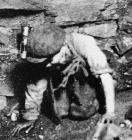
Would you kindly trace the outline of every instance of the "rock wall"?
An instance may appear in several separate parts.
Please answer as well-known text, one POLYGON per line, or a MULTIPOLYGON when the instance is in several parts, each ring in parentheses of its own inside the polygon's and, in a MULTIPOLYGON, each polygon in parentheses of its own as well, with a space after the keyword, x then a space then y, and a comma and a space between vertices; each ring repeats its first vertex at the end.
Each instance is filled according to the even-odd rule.
POLYGON ((54 23, 58 25, 63 28, 67 32, 78 32, 87 34, 93 36, 97 39, 98 44, 102 49, 106 49, 113 52, 119 56, 121 56, 132 47, 132 34, 131 36, 132 29, 132 9, 131 11, 132 4, 131 0, 73 0, 16 0, 1 0, 0 3, 0 44, 7 47, 12 46, 15 48, 17 46, 16 41, 17 43, 17 35, 21 30, 21 25, 28 24, 32 27, 36 28, 41 24, 48 22, 54 23))
MULTIPOLYGON (((8 70, 10 71, 14 65, 11 65, 17 60, 17 56, 18 52, 17 48, 19 37, 20 32, 21 34, 21 26, 27 24, 31 27, 36 28, 42 24, 49 22, 57 25, 63 28, 67 33, 72 32, 77 32, 93 36, 97 41, 100 48, 107 50, 107 56, 111 59, 112 65, 115 70, 116 74, 115 78, 118 84, 116 89, 123 89, 132 88, 132 77, 130 76, 126 77, 125 73, 132 73, 132 64, 127 66, 125 65, 121 66, 113 60, 113 55, 121 62, 128 62, 132 61, 132 1, 130 0, 0 0, 0 96, 14 96, 13 92, 9 86, 8 81, 6 75, 8 70)), ((7 101, 4 99, 0 101, 3 105, 1 105, 1 109, 5 106, 3 103, 7 101)))

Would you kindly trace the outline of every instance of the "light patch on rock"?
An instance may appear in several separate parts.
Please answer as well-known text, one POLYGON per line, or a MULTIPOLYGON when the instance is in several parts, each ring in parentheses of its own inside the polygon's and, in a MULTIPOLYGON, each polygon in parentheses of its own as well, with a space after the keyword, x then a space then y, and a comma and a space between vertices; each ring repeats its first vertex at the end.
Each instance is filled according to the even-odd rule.
POLYGON ((106 38, 113 37, 111 36, 116 36, 117 24, 114 22, 110 22, 112 23, 108 23, 96 25, 90 25, 89 27, 89 25, 85 27, 80 28, 79 31, 80 33, 84 33, 95 37, 106 38))
POLYGON ((7 105, 7 101, 5 96, 0 96, 0 110, 3 110, 7 105))

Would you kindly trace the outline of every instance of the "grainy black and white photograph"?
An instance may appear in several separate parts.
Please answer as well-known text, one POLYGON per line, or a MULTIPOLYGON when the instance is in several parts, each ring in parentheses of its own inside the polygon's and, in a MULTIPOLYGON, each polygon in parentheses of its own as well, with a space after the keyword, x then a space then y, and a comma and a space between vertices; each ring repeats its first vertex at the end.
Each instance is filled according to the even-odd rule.
POLYGON ((132 140, 132 0, 0 0, 0 140, 132 140))

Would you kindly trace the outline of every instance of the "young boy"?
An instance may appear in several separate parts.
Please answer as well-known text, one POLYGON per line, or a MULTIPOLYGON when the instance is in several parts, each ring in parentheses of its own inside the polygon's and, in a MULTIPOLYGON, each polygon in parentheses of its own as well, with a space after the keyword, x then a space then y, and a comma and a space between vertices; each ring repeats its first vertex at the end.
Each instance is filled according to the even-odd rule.
MULTIPOLYGON (((52 56, 52 61, 46 65, 48 66, 46 67, 52 67, 52 65, 60 63, 61 64, 65 64, 70 63, 73 59, 78 58, 83 61, 85 61, 88 65, 92 74, 97 78, 100 78, 104 91, 106 103, 106 113, 103 117, 107 120, 112 120, 115 115, 115 94, 113 80, 111 75, 112 71, 107 62, 107 58, 97 45, 95 40, 93 37, 86 35, 77 33, 65 34, 65 32, 57 26, 51 24, 49 25, 43 25, 38 28, 39 29, 34 29, 29 36, 28 40, 29 44, 27 51, 29 54, 29 56, 27 56, 27 61, 29 61, 32 63, 38 63, 42 60, 43 62, 43 57, 44 57, 48 58, 50 55, 50 59, 52 56), (35 59, 36 56, 41 59, 35 59)), ((47 85, 47 83, 46 79, 39 79, 34 86, 31 82, 31 84, 27 84, 27 89, 28 93, 25 93, 25 109, 29 110, 28 111, 24 112, 23 117, 27 120, 31 120, 29 121, 35 120, 38 118, 40 107, 43 96, 43 94, 41 94, 45 92, 47 85), (34 90, 38 90, 39 91, 37 96, 40 98, 39 103, 37 98, 35 97, 34 90), (30 111, 30 110, 34 110, 38 112, 37 115, 32 113, 32 116, 28 114, 33 111, 30 111), (42 84, 44 86, 41 86, 41 82, 42 84)), ((18 127, 15 131, 15 132, 21 130, 22 127, 18 127)))

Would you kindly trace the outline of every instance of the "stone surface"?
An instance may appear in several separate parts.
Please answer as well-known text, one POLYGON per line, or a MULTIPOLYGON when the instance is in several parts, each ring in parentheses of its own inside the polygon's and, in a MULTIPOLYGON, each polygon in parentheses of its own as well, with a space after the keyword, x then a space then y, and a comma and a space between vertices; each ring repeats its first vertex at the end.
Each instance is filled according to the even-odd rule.
POLYGON ((0 94, 0 110, 3 110, 7 105, 7 101, 5 96, 1 96, 0 94))
MULTIPOLYGON (((16 16, 15 16, 8 18, 0 18, 0 29, 2 28, 6 28, 3 30, 7 31, 5 30, 9 31, 8 30, 10 31, 11 29, 14 30, 19 30, 21 29, 21 25, 27 24, 31 26, 32 27, 37 27, 42 24, 44 23, 46 18, 45 19, 44 13, 28 13, 28 11, 26 16, 25 14, 27 13, 22 13, 20 11, 18 11, 18 15, 16 16), (21 13, 19 14, 19 12, 21 13)), ((14 12, 10 11, 11 12, 13 13, 11 14, 15 14, 14 12)))
MULTIPOLYGON (((108 50, 106 54, 111 67, 116 71, 116 75, 115 79, 118 83, 116 88, 119 90, 123 90, 132 88, 132 67, 131 62, 129 67, 127 64, 122 64, 117 61, 122 55, 126 57, 129 62, 132 61, 131 53, 132 54, 131 48, 132 44, 132 6, 132 0, 0 0, 0 47, 4 46, 2 50, 0 49, 0 67, 4 72, 7 67, 3 64, 11 63, 15 61, 17 57, 17 52, 12 58, 8 56, 9 52, 5 50, 11 45, 16 49, 9 54, 16 52, 18 36, 21 32, 21 24, 29 24, 31 27, 36 28, 42 24, 48 22, 54 23, 62 27, 67 33, 74 32, 78 32, 81 30, 86 30, 86 32, 81 32, 91 35, 95 37, 100 48, 108 50), (111 49, 113 46, 117 48, 117 52, 111 49), (123 53, 127 51, 129 52, 124 54, 123 53), (119 53, 119 56, 116 54, 119 53), (13 38, 13 40, 10 39, 13 38)), ((38 139, 38 136, 44 136, 43 139, 79 139, 86 139, 87 134, 89 137, 89 130, 91 133, 91 126, 94 128, 98 119, 96 119, 96 122, 91 121, 91 120, 80 122, 73 122, 77 124, 73 125, 70 120, 68 123, 63 122, 68 130, 61 130, 60 132, 56 132, 52 125, 47 124, 40 121, 42 126, 49 126, 49 128, 45 127, 42 129, 46 131, 40 131, 41 126, 39 124, 37 131, 34 131, 32 139, 38 139), (88 121, 91 123, 89 125, 88 121)), ((121 92, 122 101, 125 101, 120 103, 118 109, 119 115, 118 122, 121 115, 124 117, 125 109, 124 112, 121 105, 125 104, 127 109, 131 103, 125 100, 124 97, 131 100, 131 91, 128 98, 126 92, 123 97, 121 92)), ((0 87, 0 95, 7 96, 13 96, 12 92, 8 86, 5 84, 0 87)), ((0 136, 1 139, 9 139, 4 137, 7 135, 7 130, 1 131, 6 127, 2 127, 2 129, 0 129, 2 136, 0 136)), ((0 105, 3 109, 6 104, 5 100, 0 98, 0 105)), ((26 139, 30 139, 29 137, 20 137, 26 139)), ((1 121, 1 123, 5 123, 7 121, 1 121)), ((2 126, 10 126, 2 124, 2 126)), ((0 81, 1 79, 4 77, 0 77, 0 81)), ((11 126, 11 131, 13 129, 11 126)), ((16 137, 15 139, 20 139, 16 137)), ((95 117, 93 120, 95 121, 95 117)), ((89 139, 91 140, 91 136, 89 139)))
POLYGON ((109 50, 107 51, 113 52, 114 50, 113 51, 112 46, 116 46, 116 42, 114 38, 108 38, 102 39, 103 38, 100 39, 96 39, 98 47, 99 46, 102 50, 104 49, 105 50, 109 50))
POLYGON ((17 38, 21 32, 21 26, 25 25, 26 24, 33 28, 36 28, 45 22, 46 18, 45 19, 44 13, 36 13, 38 14, 34 13, 36 14, 25 16, 26 15, 21 15, 21 14, 15 17, 9 18, 0 18, 0 44, 2 44, 6 45, 6 47, 10 46, 11 45, 16 47, 17 45, 18 38, 17 38))
POLYGON ((47 1, 45 0, 31 0, 33 1, 25 0, 16 0, 18 1, 14 0, 8 0, 4 1, 6 0, 1 0, 0 3, 0 9, 26 9, 30 10, 28 9, 33 10, 38 10, 43 9, 44 3, 47 1))
POLYGON ((116 39, 117 44, 119 47, 119 54, 122 55, 132 47, 132 36, 128 34, 119 34, 117 38, 116 39))
MULTIPOLYGON (((57 24, 64 29, 67 33, 74 32, 78 32, 87 34, 95 37, 98 45, 101 49, 105 49, 111 52, 115 55, 119 55, 119 57, 123 55, 127 51, 131 48, 132 44, 132 35, 131 37, 132 29, 132 4, 131 0, 125 0, 127 1, 121 0, 83 0, 31 0, 33 1, 25 0, 1 0, 0 3, 0 47, 3 46, 4 49, 10 46, 17 48, 19 44, 18 42, 21 31, 21 25, 26 24, 30 25, 32 28, 36 28, 43 24, 48 22, 57 24), (116 51, 112 50, 113 45, 116 49, 116 51)), ((4 58, 9 59, 8 57, 9 51, 2 51, 2 53, 0 48, 0 54, 5 57, 4 58)), ((127 58, 131 61, 130 55, 127 55, 127 58)), ((0 57, 2 58, 2 62, 4 62, 3 58, 4 57, 0 57)), ((14 56, 14 61, 16 58, 14 56)), ((15 55, 17 56, 17 52, 15 55)))
POLYGON ((116 36, 117 32, 116 33, 117 27, 117 26, 116 22, 110 22, 108 23, 96 25, 93 25, 85 27, 80 28, 79 31, 80 33, 84 33, 95 37, 103 38, 107 38, 111 37, 116 36))
POLYGON ((10 44, 9 36, 4 34, 0 32, 0 44, 3 44, 7 46, 10 44))
POLYGON ((54 10, 57 14, 56 13, 57 17, 55 19, 56 23, 61 24, 71 24, 83 22, 92 22, 97 21, 101 19, 109 19, 118 18, 116 11, 116 9, 117 5, 115 0, 103 0, 97 1, 99 0, 93 0, 92 2, 89 0, 75 0, 69 1, 71 0, 66 1, 62 0, 64 1, 58 0, 59 1, 53 0, 52 1, 48 0, 50 6, 54 8, 54 10), (107 13, 107 8, 109 8, 108 12, 107 13), (112 11, 113 10, 112 14, 110 11, 112 11), (102 11, 104 12, 102 15, 102 11), (105 12, 106 10, 106 14, 105 12))
MULTIPOLYGON (((109 38, 117 35, 118 34, 117 30, 120 23, 120 26, 122 23, 120 19, 126 14, 123 12, 126 7, 128 7, 129 14, 127 15, 130 19, 131 12, 131 8, 127 6, 127 1, 119 0, 99 0, 101 1, 95 0, 61 0, 34 0, 30 1, 26 0, 5 0, 7 1, 2 0, 1 2, 0 0, 0 30, 3 26, 7 32, 8 29, 15 30, 20 30, 22 24, 28 24, 32 27, 36 28, 42 24, 46 22, 52 22, 61 26, 65 28, 67 32, 70 32, 74 31, 78 32, 80 26, 83 31, 84 29, 86 33, 96 37, 109 38), (115 20, 119 20, 119 24, 117 21, 115 20), (84 26, 86 25, 87 27, 84 26)), ((10 41, 9 36, 1 34, 0 41, 2 43, 6 42, 6 45, 10 44, 10 41)))
POLYGON ((91 22, 96 21, 102 19, 107 19, 105 20, 112 19, 117 19, 119 16, 117 12, 118 5, 116 0, 99 0, 101 1, 95 0, 86 0, 66 0, 68 1, 62 0, 34 0, 30 1, 26 0, 16 0, 18 1, 12 0, 7 0, 6 2, 3 0, 0 3, 0 9, 8 9, 19 10, 17 9, 26 10, 44 10, 45 13, 50 14, 55 16, 55 22, 60 25, 74 24, 76 23, 87 22, 91 22))
POLYGON ((7 84, 3 84, 5 85, 0 86, 0 96, 14 96, 13 89, 11 89, 7 84))

